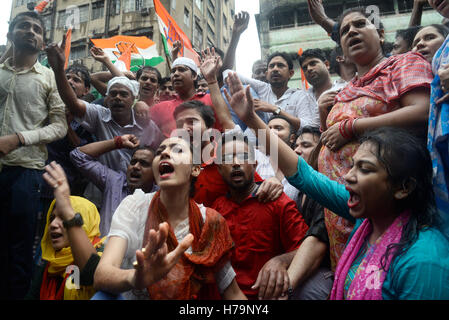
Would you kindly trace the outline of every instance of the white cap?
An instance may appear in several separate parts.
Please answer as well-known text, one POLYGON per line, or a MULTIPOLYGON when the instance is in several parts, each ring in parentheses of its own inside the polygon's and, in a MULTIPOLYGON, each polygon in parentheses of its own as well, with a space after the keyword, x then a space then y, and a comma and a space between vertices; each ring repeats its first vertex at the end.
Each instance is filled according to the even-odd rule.
POLYGON ((181 58, 178 58, 173 62, 172 67, 174 67, 178 65, 183 65, 188 67, 197 74, 198 72, 198 68, 194 61, 192 59, 184 57, 179 57, 181 58))
POLYGON ((128 79, 127 77, 121 76, 120 77, 116 77, 112 78, 108 83, 106 96, 107 94, 108 96, 110 90, 113 85, 120 84, 128 88, 132 93, 134 97, 137 97, 139 92, 139 84, 137 81, 128 79))

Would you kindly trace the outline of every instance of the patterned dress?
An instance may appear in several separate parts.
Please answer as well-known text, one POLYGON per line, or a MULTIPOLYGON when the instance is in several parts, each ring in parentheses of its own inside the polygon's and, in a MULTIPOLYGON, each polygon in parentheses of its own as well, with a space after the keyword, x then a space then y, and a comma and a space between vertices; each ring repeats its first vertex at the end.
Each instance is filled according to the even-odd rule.
POLYGON ((431 86, 431 105, 429 114, 428 137, 428 149, 431 156, 434 174, 433 179, 433 184, 437 206, 441 214, 443 223, 443 230, 446 237, 449 236, 449 152, 449 104, 447 101, 436 105, 437 100, 446 94, 442 91, 438 74, 438 70, 443 65, 449 63, 449 37, 448 37, 433 58, 432 69, 435 76, 431 86))
MULTIPOLYGON (((382 61, 361 78, 356 77, 336 96, 335 103, 326 120, 327 128, 347 118, 361 118, 374 117, 394 111, 401 108, 400 99, 405 93, 420 87, 429 88, 433 77, 430 65, 420 53, 409 53, 393 56, 382 61)), ((333 180, 345 184, 344 175, 348 173, 351 167, 352 158, 357 150, 359 145, 357 141, 351 141, 335 153, 323 145, 318 160, 318 170, 333 180)), ((329 234, 331 263, 333 271, 343 251, 353 226, 346 220, 325 209, 325 223, 329 234)))

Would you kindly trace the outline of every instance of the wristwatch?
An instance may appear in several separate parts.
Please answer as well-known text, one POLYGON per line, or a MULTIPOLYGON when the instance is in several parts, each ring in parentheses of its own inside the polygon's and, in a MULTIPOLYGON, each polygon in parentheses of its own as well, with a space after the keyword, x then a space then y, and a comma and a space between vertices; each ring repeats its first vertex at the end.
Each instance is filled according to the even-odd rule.
POLYGON ((281 110, 281 109, 279 106, 273 113, 273 114, 278 115, 280 114, 281 110))
POLYGON ((67 221, 63 221, 63 225, 65 229, 68 229, 74 226, 79 226, 79 227, 83 226, 84 222, 82 217, 80 213, 77 212, 73 218, 72 219, 67 221))

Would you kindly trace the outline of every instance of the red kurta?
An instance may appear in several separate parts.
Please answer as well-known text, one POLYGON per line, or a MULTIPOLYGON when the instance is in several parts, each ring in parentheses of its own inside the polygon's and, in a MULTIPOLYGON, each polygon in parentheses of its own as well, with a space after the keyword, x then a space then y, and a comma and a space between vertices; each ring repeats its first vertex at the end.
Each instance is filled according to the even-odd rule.
POLYGON ((250 289, 256 281, 259 272, 266 262, 274 257, 298 249, 307 231, 308 227, 296 207, 296 203, 283 193, 277 200, 265 204, 259 202, 252 194, 239 205, 225 196, 218 198, 211 206, 225 217, 235 244, 231 259, 231 263, 237 275, 236 279, 242 291, 247 295, 248 299, 257 299, 257 291, 250 289))
MULTIPOLYGON (((175 120, 173 114, 177 106, 183 103, 188 101, 197 100, 203 102, 205 105, 212 106, 212 102, 210 94, 197 94, 189 100, 185 101, 178 96, 173 100, 165 101, 157 104, 150 108, 150 114, 151 120, 153 120, 163 133, 165 137, 169 137, 172 131, 176 129, 176 125, 175 120)), ((215 116, 216 120, 214 128, 222 132, 222 127, 215 116)))

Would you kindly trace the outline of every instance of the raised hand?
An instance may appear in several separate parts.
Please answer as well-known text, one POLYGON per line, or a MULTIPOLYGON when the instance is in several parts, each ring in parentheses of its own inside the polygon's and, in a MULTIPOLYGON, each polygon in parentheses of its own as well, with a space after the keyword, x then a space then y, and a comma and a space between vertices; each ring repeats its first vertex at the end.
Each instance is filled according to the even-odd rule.
POLYGON ((129 149, 133 149, 139 146, 140 142, 138 138, 135 135, 131 134, 121 135, 122 143, 123 147, 129 149))
POLYGON ((74 214, 73 210, 71 206, 70 197, 70 187, 63 169, 59 164, 53 161, 45 167, 45 171, 47 171, 43 174, 43 178, 52 188, 53 186, 54 197, 56 201, 57 212, 63 220, 70 220, 74 214))
POLYGON ((163 278, 176 264, 183 254, 191 245, 193 241, 193 235, 190 234, 185 237, 172 252, 168 253, 168 248, 166 242, 168 236, 169 226, 166 222, 159 225, 159 231, 150 230, 149 235, 149 240, 147 245, 143 251, 139 250, 136 251, 136 262, 134 266, 136 271, 134 276, 133 283, 134 288, 139 289, 144 289, 163 278))
POLYGON ((247 28, 249 23, 250 17, 249 13, 245 11, 243 11, 235 15, 234 19, 234 23, 232 31, 235 34, 241 35, 247 28))
POLYGON ((217 74, 219 73, 221 66, 221 59, 215 52, 215 48, 210 48, 212 49, 207 48, 207 49, 201 52, 201 65, 200 67, 201 73, 207 82, 209 83, 217 81, 217 74))
POLYGON ((47 56, 48 62, 51 67, 54 71, 62 72, 64 71, 65 61, 65 53, 66 39, 66 35, 63 35, 63 39, 61 45, 59 45, 55 43, 53 43, 46 47, 45 49, 47 56))
POLYGON ((106 62, 109 58, 106 54, 101 48, 95 46, 90 49, 90 52, 92 56, 95 60, 100 62, 102 63, 106 62))
POLYGON ((175 61, 181 51, 182 47, 182 43, 178 40, 177 39, 174 43, 173 41, 173 46, 171 52, 172 60, 175 61))
POLYGON ((226 82, 228 86, 230 93, 225 89, 225 95, 231 106, 236 113, 239 118, 247 124, 257 118, 255 111, 253 100, 251 95, 249 85, 245 90, 241 82, 236 73, 231 72, 226 79, 226 82))

